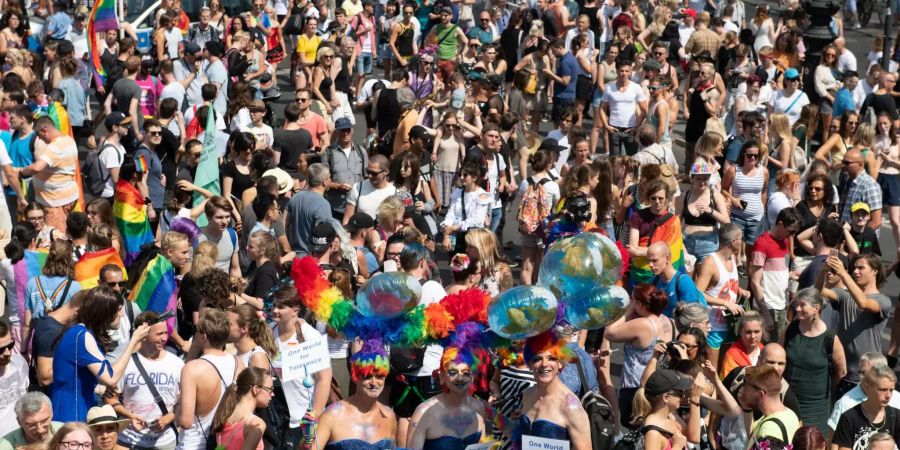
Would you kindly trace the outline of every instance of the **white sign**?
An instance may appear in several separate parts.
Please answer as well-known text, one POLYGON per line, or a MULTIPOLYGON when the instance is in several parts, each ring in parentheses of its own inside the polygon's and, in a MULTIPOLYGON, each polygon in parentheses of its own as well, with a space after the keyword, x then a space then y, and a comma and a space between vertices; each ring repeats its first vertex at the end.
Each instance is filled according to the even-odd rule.
POLYGON ((300 379, 330 367, 330 358, 327 345, 327 338, 323 336, 322 338, 304 342, 282 351, 282 381, 286 382, 300 379))
POLYGON ((570 442, 566 440, 560 440, 524 435, 522 437, 522 450, 570 450, 570 442))

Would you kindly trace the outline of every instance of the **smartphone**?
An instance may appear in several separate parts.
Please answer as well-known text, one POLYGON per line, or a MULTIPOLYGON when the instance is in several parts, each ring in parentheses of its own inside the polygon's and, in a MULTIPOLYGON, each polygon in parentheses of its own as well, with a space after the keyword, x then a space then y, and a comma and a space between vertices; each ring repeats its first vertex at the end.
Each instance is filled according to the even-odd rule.
POLYGON ((743 200, 740 200, 740 206, 742 210, 745 210, 748 204, 747 201, 743 200))
POLYGON ((831 257, 838 257, 839 253, 837 249, 831 249, 829 255, 831 257))
POLYGON ((158 323, 163 322, 171 318, 175 317, 175 311, 167 311, 160 315, 156 321, 148 322, 148 325, 154 325, 158 323))

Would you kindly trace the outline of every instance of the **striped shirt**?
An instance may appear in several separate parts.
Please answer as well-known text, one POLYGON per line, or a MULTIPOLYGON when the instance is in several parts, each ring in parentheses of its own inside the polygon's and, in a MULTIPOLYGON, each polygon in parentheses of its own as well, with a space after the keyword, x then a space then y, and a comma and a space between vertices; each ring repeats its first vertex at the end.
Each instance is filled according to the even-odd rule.
POLYGON ((75 177, 78 154, 76 143, 72 137, 61 134, 46 146, 46 150, 38 157, 49 165, 46 169, 35 174, 33 178, 36 199, 39 204, 52 207, 59 207, 68 205, 78 200, 80 193, 75 177))
POLYGON ((742 210, 738 208, 732 208, 731 213, 733 215, 752 220, 760 220, 763 215, 763 206, 760 198, 764 188, 764 173, 761 167, 756 169, 756 175, 751 178, 743 174, 741 167, 739 165, 736 169, 735 177, 732 184, 731 191, 733 196, 738 198, 747 202, 747 206, 742 210))

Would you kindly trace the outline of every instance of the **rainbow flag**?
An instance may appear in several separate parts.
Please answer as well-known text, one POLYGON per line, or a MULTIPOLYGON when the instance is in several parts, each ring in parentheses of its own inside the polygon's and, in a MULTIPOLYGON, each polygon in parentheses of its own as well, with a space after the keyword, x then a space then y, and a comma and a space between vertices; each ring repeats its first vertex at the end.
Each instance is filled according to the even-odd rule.
POLYGON ((94 4, 93 8, 88 19, 87 28, 88 56, 90 54, 91 65, 93 69, 95 80, 98 85, 102 85, 107 78, 107 74, 103 68, 100 60, 101 52, 97 40, 97 33, 101 33, 110 30, 119 29, 119 26, 116 14, 115 0, 97 0, 94 4))
MULTIPOLYGON (((663 241, 668 245, 671 251, 673 268, 680 272, 684 272, 684 248, 680 218, 681 217, 673 215, 670 219, 655 229, 652 239, 653 243, 663 241)), ((631 258, 631 265, 629 277, 629 283, 631 287, 641 283, 649 283, 654 278, 649 266, 649 259, 645 256, 635 256, 631 258)), ((651 240, 645 236, 640 238, 639 247, 649 247, 651 240)))
POLYGON ((41 274, 43 268, 46 262, 48 252, 47 248, 37 250, 25 250, 24 258, 16 263, 13 267, 13 271, 16 291, 16 299, 18 306, 20 323, 24 325, 25 302, 24 304, 26 286, 29 280, 41 274))
MULTIPOLYGON (((54 123, 60 132, 74 138, 73 131, 67 110, 60 102, 56 101, 48 105, 46 114, 54 123)), ((83 212, 85 203, 83 192, 84 192, 81 173, 80 164, 76 164, 75 169, 75 179, 79 189, 79 199, 72 211, 83 212)))
POLYGON ((99 276, 101 268, 109 264, 117 265, 122 270, 123 276, 127 281, 127 272, 121 258, 115 248, 109 248, 95 252, 88 252, 83 254, 75 266, 75 279, 83 289, 90 289, 97 286, 99 282, 99 276))
POLYGON ((149 171, 149 164, 146 155, 141 155, 135 158, 136 171, 140 173, 145 173, 149 171))
POLYGON ((137 258, 143 245, 154 241, 154 237, 151 231, 143 197, 136 187, 124 180, 120 179, 115 186, 113 213, 116 223, 124 242, 126 253, 124 264, 128 266, 137 258))
MULTIPOLYGON (((154 311, 158 313, 175 310, 177 306, 177 295, 178 287, 176 283, 174 268, 169 260, 160 254, 150 261, 132 290, 129 300, 137 304, 142 311, 154 311)), ((170 334, 174 327, 174 318, 167 320, 170 334)))

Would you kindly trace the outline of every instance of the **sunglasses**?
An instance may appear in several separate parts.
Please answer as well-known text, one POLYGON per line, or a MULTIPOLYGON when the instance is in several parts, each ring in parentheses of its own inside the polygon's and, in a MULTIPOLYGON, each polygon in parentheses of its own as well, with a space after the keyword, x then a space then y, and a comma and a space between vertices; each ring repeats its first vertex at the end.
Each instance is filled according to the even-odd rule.
POLYGON ((310 100, 310 98, 296 98, 296 102, 298 103, 302 103, 310 100))
POLYGON ((750 153, 745 153, 745 157, 750 158, 757 159, 759 158, 759 154, 757 153, 752 154, 750 153))
POLYGON ((146 133, 150 136, 157 137, 162 135, 162 131, 150 131, 146 133))
POLYGON ((124 288, 128 285, 126 281, 119 281, 117 282, 104 282, 103 284, 109 287, 117 287, 124 288))
POLYGON ((0 353, 2 353, 8 350, 9 351, 13 351, 13 350, 15 346, 15 342, 13 341, 8 344, 4 346, 0 347, 0 353))
POLYGON ((375 177, 385 172, 384 170, 378 171, 367 170, 366 172, 369 177, 375 177))
POLYGON ((273 394, 274 390, 274 387, 265 386, 259 385, 257 385, 258 388, 265 391, 270 394, 273 394))

